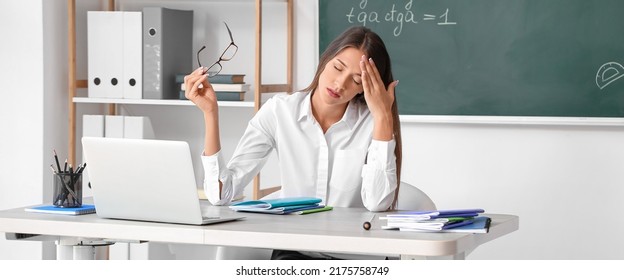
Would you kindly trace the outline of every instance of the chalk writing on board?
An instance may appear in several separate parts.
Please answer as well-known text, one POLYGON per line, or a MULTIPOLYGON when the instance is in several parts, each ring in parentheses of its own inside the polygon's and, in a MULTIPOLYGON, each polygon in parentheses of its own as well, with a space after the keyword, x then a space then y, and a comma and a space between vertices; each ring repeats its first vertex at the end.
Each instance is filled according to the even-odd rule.
POLYGON ((624 67, 620 64, 616 62, 609 62, 602 65, 597 72, 596 77, 596 84, 601 90, 613 82, 623 77, 624 77, 624 67))
MULTIPOLYGON (((364 27, 368 23, 385 23, 396 24, 393 30, 393 34, 396 38, 401 35, 405 23, 406 24, 418 24, 417 15, 412 9, 413 0, 408 0, 404 6, 397 8, 394 3, 385 10, 375 11, 367 8, 368 4, 368 0, 361 0, 357 7, 351 7, 349 12, 346 16, 347 21, 350 23, 361 23, 364 27)), ((435 14, 430 11, 423 13, 422 21, 425 22, 431 21, 440 26, 451 25, 457 25, 457 22, 449 20, 449 9, 447 8, 441 15, 435 14)))

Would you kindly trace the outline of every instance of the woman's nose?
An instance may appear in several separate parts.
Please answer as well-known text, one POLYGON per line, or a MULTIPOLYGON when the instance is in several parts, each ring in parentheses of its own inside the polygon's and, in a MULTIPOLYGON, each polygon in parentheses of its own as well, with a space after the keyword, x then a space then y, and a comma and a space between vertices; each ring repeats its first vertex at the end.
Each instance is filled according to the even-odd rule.
POLYGON ((338 75, 335 80, 336 86, 340 88, 338 89, 345 89, 347 85, 346 86, 347 77, 344 75, 338 75))

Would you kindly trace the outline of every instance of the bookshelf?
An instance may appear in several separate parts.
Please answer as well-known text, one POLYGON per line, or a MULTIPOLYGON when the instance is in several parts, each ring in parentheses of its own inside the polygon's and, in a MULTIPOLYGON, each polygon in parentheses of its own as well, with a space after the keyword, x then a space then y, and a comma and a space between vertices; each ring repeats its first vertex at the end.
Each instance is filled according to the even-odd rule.
MULTIPOLYGON (((76 75, 76 0, 67 0, 68 16, 68 94, 69 109, 68 124, 69 129, 68 142, 68 162, 76 163, 76 124, 77 120, 76 111, 77 104, 103 104, 108 105, 108 115, 115 115, 119 104, 148 105, 184 106, 195 106, 192 102, 185 100, 163 100, 141 99, 136 100, 124 99, 113 99, 78 97, 76 95, 78 89, 85 89, 89 86, 87 80, 77 80, 76 75)), ((255 19, 254 23, 255 43, 254 80, 252 84, 254 90, 253 95, 253 101, 219 101, 219 107, 244 107, 253 108, 254 112, 258 111, 262 104, 262 93, 291 92, 293 87, 293 25, 294 21, 293 14, 293 0, 283 0, 270 2, 283 2, 286 6, 286 26, 284 27, 286 35, 286 84, 262 84, 262 22, 263 0, 242 0, 236 2, 247 2, 255 4, 255 19)), ((279 189, 279 187, 260 189, 260 174, 254 178, 253 187, 253 198, 257 199, 279 189)), ((108 0, 106 4, 108 11, 116 11, 116 0, 108 0)), ((197 0, 191 2, 223 2, 216 0, 197 0)))

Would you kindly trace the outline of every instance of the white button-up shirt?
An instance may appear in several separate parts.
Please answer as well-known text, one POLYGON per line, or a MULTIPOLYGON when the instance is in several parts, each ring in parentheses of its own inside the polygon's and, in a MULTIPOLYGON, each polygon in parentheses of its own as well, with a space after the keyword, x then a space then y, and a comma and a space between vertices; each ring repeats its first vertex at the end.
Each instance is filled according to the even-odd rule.
POLYGON ((270 195, 272 198, 305 196, 321 198, 325 204, 338 207, 365 207, 371 211, 385 211, 391 206, 397 184, 396 170, 395 141, 372 141, 373 117, 365 104, 351 101, 342 119, 333 125, 324 133, 312 114, 310 94, 299 92, 289 95, 276 95, 266 102, 251 120, 234 153, 232 158, 226 166, 220 151, 211 156, 202 156, 202 161, 205 172, 204 188, 210 202, 215 205, 225 205, 243 193, 245 187, 261 169, 273 150, 278 153, 282 190, 270 195), (219 181, 222 181, 222 190, 219 194, 219 181))

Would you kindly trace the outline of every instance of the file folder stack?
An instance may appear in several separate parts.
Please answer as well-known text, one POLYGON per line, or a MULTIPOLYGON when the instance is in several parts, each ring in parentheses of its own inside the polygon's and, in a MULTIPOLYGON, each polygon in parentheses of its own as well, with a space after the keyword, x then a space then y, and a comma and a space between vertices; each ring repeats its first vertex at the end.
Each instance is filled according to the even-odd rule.
POLYGON ((142 12, 108 11, 88 11, 88 33, 88 96, 92 98, 127 98, 138 99, 142 98, 143 86, 142 52, 143 48, 141 35, 142 31, 142 12))
POLYGON ((89 11, 87 15, 88 31, 88 96, 92 98, 177 99, 179 91, 175 84, 176 73, 187 73, 192 71, 192 47, 193 11, 176 10, 159 7, 145 7, 142 12, 114 11, 89 11))
POLYGON ((272 199, 264 200, 253 200, 236 203, 230 206, 231 209, 236 211, 261 213, 276 214, 284 214, 295 213, 307 210, 326 208, 327 210, 331 210, 331 207, 325 207, 324 205, 320 205, 321 199, 309 197, 295 197, 291 198, 272 199))
MULTIPOLYGON (((417 212, 405 212, 394 214, 389 214, 379 219, 387 221, 387 225, 382 227, 382 229, 397 229, 403 231, 434 232, 465 232, 461 230, 468 226, 472 230, 476 229, 472 225, 477 222, 481 225, 486 223, 489 228, 489 218, 485 217, 479 217, 479 213, 483 213, 484 209, 457 209, 455 210, 444 210, 417 212)), ((464 231, 467 232, 478 232, 476 231, 464 231)))

